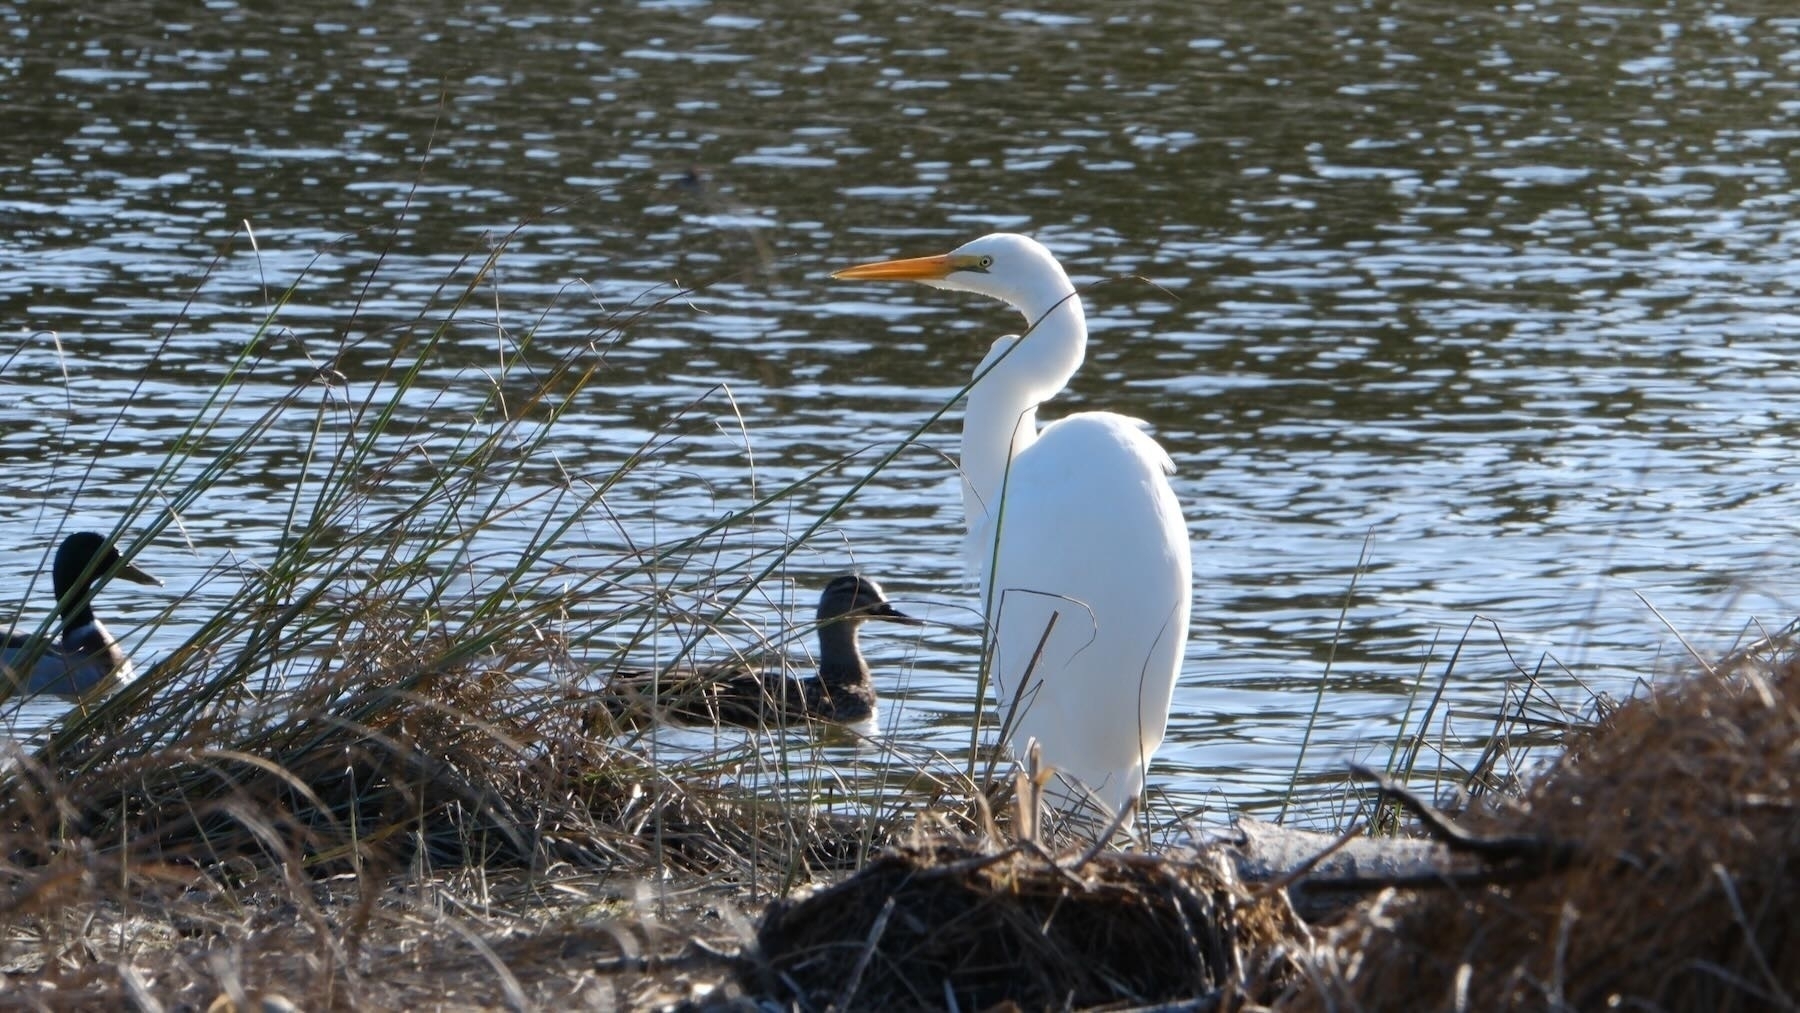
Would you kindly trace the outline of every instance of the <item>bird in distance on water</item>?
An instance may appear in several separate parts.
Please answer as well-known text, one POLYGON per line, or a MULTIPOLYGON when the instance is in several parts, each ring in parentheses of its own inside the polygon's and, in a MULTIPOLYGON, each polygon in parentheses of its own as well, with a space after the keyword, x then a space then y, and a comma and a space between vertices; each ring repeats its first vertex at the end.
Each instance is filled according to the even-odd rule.
POLYGON ((857 638, 862 625, 871 620, 918 626, 923 623, 892 606, 877 581, 857 575, 843 575, 832 580, 823 591, 817 610, 819 650, 817 676, 800 678, 786 674, 779 658, 765 664, 737 661, 668 670, 623 669, 614 673, 598 700, 612 720, 627 722, 638 716, 661 715, 680 722, 754 727, 811 721, 853 725, 873 718, 878 698, 857 638))
POLYGON ((19 693, 77 697, 133 680, 136 672, 120 646, 94 614, 92 589, 97 583, 114 576, 142 584, 161 586, 162 581, 122 558, 101 534, 83 531, 68 535, 57 549, 52 566, 52 584, 63 629, 60 637, 45 643, 16 627, 5 631, 0 644, 0 677, 12 683, 19 693))
POLYGON ((984 236, 943 255, 871 263, 837 271, 839 280, 911 281, 1000 299, 1024 315, 1027 330, 997 339, 976 369, 964 419, 961 464, 968 566, 979 575, 991 655, 990 668, 1014 755, 1023 760, 1032 740, 1061 781, 1046 794, 1059 809, 1077 810, 1097 801, 1116 813, 1142 792, 1146 766, 1162 741, 1187 638, 1191 597, 1190 546, 1187 528, 1169 480, 1173 462, 1136 420, 1108 412, 1079 412, 1039 428, 1037 408, 1063 390, 1083 362, 1088 336, 1081 300, 1063 268, 1046 248, 1026 236, 1002 233, 984 236))

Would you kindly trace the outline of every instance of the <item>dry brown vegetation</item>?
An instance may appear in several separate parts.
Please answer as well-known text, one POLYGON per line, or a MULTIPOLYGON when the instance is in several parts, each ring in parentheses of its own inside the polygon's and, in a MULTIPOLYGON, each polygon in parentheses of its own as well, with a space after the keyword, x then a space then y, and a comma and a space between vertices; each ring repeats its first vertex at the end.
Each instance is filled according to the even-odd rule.
POLYGON ((365 672, 304 687, 280 703, 280 717, 250 728, 204 720, 163 742, 143 740, 144 721, 63 743, 56 754, 25 757, 0 789, 7 966, 18 984, 52 1007, 125 997, 190 1004, 245 988, 277 991, 308 1007, 522 1006, 587 992, 618 994, 629 979, 596 975, 595 961, 666 949, 663 920, 712 937, 737 938, 717 912, 755 904, 770 892, 854 862, 885 832, 875 819, 831 819, 733 788, 727 769, 660 769, 626 748, 584 733, 574 709, 554 706, 560 691, 525 693, 494 671, 432 672, 410 676, 365 672))
POLYGON ((1792 1008, 1800 997, 1800 925, 1793 902, 1800 883, 1800 660, 1791 654, 1775 661, 1744 656, 1626 702, 1569 742, 1565 754, 1516 801, 1470 814, 1469 824, 1486 831, 1526 835, 1569 845, 1570 861, 1559 871, 1504 885, 1395 893, 1380 898, 1338 929, 1316 954, 1318 988, 1297 994, 1291 1008, 1562 1009, 1738 1010, 1792 1008))
POLYGON ((798 1009, 1106 1008, 1155 1002, 1197 1009, 1779 1009, 1800 993, 1800 962, 1790 905, 1800 838, 1793 783, 1800 740, 1800 661, 1740 659, 1611 708, 1521 795, 1464 813, 1469 831, 1556 842, 1562 865, 1480 882, 1388 889, 1322 927, 1302 924, 1276 891, 1242 882, 1222 852, 1169 849, 1156 855, 1091 848, 1051 854, 1036 843, 907 820, 823 819, 804 806, 754 797, 703 771, 665 770, 586 731, 552 688, 524 695, 477 671, 313 685, 296 694, 281 720, 245 739, 207 725, 148 750, 125 728, 17 769, 4 788, 6 964, 16 998, 36 1008, 203 1007, 218 997, 284 996, 302 1008, 545 1008, 730 1004, 750 998, 798 1009))
POLYGON ((1228 858, 1204 853, 1155 856, 1104 850, 1058 858, 1030 845, 1005 846, 941 838, 887 850, 848 880, 767 912, 757 935, 755 957, 739 975, 744 990, 809 1009, 986 1009, 1008 1002, 1026 1009, 1097 1008, 1124 1002, 1241 1001, 1286 976, 1286 946, 1305 932, 1290 908, 1273 896, 1254 897, 1238 882, 1228 858))

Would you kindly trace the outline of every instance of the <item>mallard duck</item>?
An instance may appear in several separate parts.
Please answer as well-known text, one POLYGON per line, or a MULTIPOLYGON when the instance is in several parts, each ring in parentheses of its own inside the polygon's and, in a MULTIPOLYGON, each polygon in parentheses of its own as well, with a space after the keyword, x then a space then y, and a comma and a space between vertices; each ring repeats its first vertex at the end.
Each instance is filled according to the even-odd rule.
POLYGON ((0 676, 13 683, 17 692, 76 697, 131 681, 135 673, 123 650, 94 615, 90 592, 95 583, 112 576, 143 584, 162 585, 159 579, 123 559, 101 534, 79 531, 66 537, 54 557, 52 583, 62 621, 61 638, 45 645, 18 628, 6 629, 0 645, 0 676), (35 656, 28 671, 21 668, 35 656))
POLYGON ((623 669, 616 672, 600 695, 600 704, 613 721, 629 720, 651 713, 688 723, 758 726, 815 721, 850 725, 872 718, 878 700, 869 669, 859 649, 858 634, 863 622, 874 620, 921 626, 922 622, 895 609, 875 580, 853 574, 834 578, 823 591, 818 607, 819 669, 816 677, 798 678, 784 673, 779 658, 765 666, 739 661, 674 670, 623 669))

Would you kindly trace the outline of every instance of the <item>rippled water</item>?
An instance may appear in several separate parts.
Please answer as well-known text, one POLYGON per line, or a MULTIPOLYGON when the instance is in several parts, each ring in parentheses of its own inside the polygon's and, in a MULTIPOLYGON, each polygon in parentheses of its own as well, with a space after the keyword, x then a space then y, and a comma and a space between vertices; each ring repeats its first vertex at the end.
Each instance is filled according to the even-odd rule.
MULTIPOLYGON (((0 562, 10 574, 34 570, 61 514, 109 527, 286 289, 263 372, 237 392, 247 419, 323 365, 343 372, 342 398, 365 396, 401 327, 438 311, 500 237, 511 235, 479 314, 462 313, 426 378, 434 418, 476 411, 500 356, 525 336, 553 356, 602 337, 606 367, 560 425, 546 472, 602 477, 671 419, 679 434, 637 484, 607 499, 619 521, 583 532, 597 558, 702 526, 828 461, 900 442, 959 387, 993 334, 1018 327, 1005 309, 947 293, 829 282, 830 268, 881 256, 935 252, 997 227, 1033 233, 1057 251, 1086 292, 1094 339, 1086 368, 1049 414, 1099 406, 1147 418, 1174 458, 1196 545, 1194 635, 1169 737, 1151 779, 1183 804, 1268 804, 1288 781, 1321 673, 1331 674, 1305 770, 1328 793, 1346 757, 1384 758, 1421 669, 1435 679, 1472 623, 1449 693, 1456 735, 1481 735, 1517 662, 1571 703, 1665 669, 1682 649, 1644 600, 1704 650, 1723 648, 1751 621, 1788 618, 1795 403, 1791 155, 1800 111, 1800 22, 1780 4, 1579 5, 1126 3, 1064 10, 792 6, 779 18, 693 1, 616 9, 326 5, 267 12, 220 1, 181 25, 0 4, 0 97, 10 140, 1 187, 0 562), (609 326, 682 286, 698 287, 612 336, 609 326)), ((960 572, 954 414, 881 473, 794 558, 772 603, 805 612, 825 576, 854 562, 939 622, 922 638, 867 637, 891 692, 884 726, 895 739, 966 750, 975 640, 960 572)), ((279 534, 312 416, 301 413, 142 560, 189 598, 137 651, 165 652, 231 591, 220 563, 265 557, 279 534)), ((803 530, 863 473, 852 466, 719 547, 738 558, 803 530)), ((115 589, 105 609, 125 629, 162 608, 155 592, 115 589)))

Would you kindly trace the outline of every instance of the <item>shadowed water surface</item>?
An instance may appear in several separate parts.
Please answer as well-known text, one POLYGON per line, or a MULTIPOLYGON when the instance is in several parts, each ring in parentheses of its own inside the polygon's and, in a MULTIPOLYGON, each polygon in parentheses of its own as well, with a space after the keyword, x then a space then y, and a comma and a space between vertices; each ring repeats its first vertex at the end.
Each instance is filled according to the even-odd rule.
MULTIPOLYGON (((110 527, 290 286, 232 410, 255 418, 315 374, 314 399, 141 558, 186 599, 135 648, 144 659, 178 644, 280 538, 317 417, 345 419, 416 320, 436 320, 502 236, 507 249, 433 357, 413 408, 445 425, 478 410, 523 336, 550 357, 593 349, 604 361, 519 491, 603 478, 661 429, 675 435, 571 542, 600 562, 702 527, 833 460, 859 455, 778 509, 719 538, 719 559, 740 561, 795 536, 956 392, 993 335, 1019 326, 1004 308, 933 290, 832 283, 831 268, 883 256, 937 252, 991 229, 1028 231, 1050 245, 1085 289, 1094 339, 1084 371, 1046 414, 1100 407, 1144 417, 1173 456, 1195 543, 1195 621, 1185 680, 1151 781, 1185 806, 1227 801, 1268 809, 1288 782, 1322 673, 1331 670, 1305 771, 1328 794, 1346 757, 1385 760, 1420 672, 1435 680, 1468 630, 1447 697, 1452 761, 1470 759, 1508 681, 1541 669, 1543 689, 1573 704, 1679 662, 1682 648, 1645 601, 1705 652, 1721 650, 1752 621, 1788 618, 1796 411, 1793 190, 1800 24, 1781 4, 1526 5, 1125 3, 1066 9, 787 5, 779 18, 709 3, 648 3, 620 8, 330 4, 266 11, 220 2, 163 23, 138 6, 87 16, 39 5, 0 5, 0 99, 11 139, 0 185, 0 560, 9 574, 35 570, 66 511, 84 526, 110 527)), ((777 608, 807 614, 828 574, 855 564, 936 624, 916 639, 871 630, 891 737, 958 755, 967 749, 977 641, 962 580, 954 412, 870 481, 781 571, 798 585, 752 601, 748 630, 779 631, 777 608)), ((118 629, 144 625, 166 602, 121 585, 103 606, 118 629)), ((497 553, 537 536, 528 512, 488 534, 497 553)), ((34 623, 49 600, 41 579, 23 610, 34 623)))

